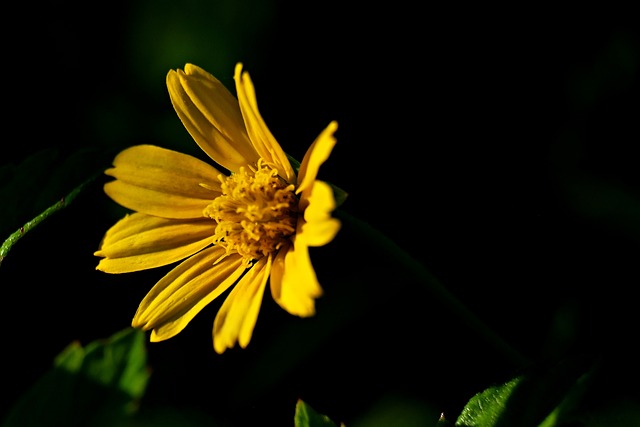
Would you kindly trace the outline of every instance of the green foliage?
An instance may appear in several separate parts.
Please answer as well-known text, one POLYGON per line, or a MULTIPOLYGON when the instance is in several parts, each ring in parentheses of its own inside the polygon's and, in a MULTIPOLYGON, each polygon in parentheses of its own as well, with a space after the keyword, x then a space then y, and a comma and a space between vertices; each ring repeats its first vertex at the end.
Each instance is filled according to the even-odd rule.
POLYGON ((3 424, 4 427, 46 426, 82 426, 109 427, 125 425, 128 420, 136 411, 139 400, 145 392, 149 376, 149 372, 146 365, 146 352, 144 342, 144 332, 132 329, 125 329, 104 340, 94 341, 83 348, 78 342, 71 343, 55 360, 53 368, 36 383, 15 405, 3 424))
POLYGON ((330 418, 315 411, 312 407, 302 400, 298 400, 296 407, 294 421, 294 427, 338 427, 330 418))
POLYGON ((456 421, 456 426, 473 427, 486 427, 497 426, 500 419, 504 413, 507 405, 507 401, 518 384, 521 382, 522 378, 518 377, 500 386, 495 387, 491 387, 471 398, 456 421))
POLYGON ((570 359, 544 370, 540 369, 514 378, 500 385, 490 387, 472 397, 468 402, 455 422, 455 427, 498 427, 517 426, 522 427, 627 426, 635 425, 640 419, 640 402, 618 401, 614 403, 615 411, 611 410, 610 402, 593 386, 600 374, 600 362, 590 363, 576 359, 570 359))

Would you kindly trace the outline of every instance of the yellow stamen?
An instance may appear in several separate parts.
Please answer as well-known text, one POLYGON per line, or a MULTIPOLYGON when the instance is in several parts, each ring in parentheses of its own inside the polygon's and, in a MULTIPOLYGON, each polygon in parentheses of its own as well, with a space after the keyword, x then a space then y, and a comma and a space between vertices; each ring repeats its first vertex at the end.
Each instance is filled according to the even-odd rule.
POLYGON ((287 183, 279 177, 276 169, 260 159, 256 169, 241 168, 238 172, 228 176, 220 175, 222 195, 217 198, 203 211, 204 215, 218 222, 213 239, 215 244, 225 247, 227 255, 237 253, 249 260, 254 260, 276 252, 289 237, 294 234, 296 226, 298 200, 294 193, 295 186, 287 183))

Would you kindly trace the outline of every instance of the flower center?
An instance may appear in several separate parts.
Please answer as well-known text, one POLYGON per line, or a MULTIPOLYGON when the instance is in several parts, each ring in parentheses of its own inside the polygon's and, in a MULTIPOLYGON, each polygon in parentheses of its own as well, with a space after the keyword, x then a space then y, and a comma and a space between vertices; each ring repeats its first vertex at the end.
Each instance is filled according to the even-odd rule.
POLYGON ((218 222, 213 239, 215 244, 225 247, 227 255, 237 252, 247 260, 254 260, 275 252, 281 247, 284 241, 294 234, 297 222, 298 200, 294 192, 295 186, 287 183, 278 176, 277 170, 260 159, 256 169, 240 168, 239 172, 226 176, 222 175, 218 177, 221 182, 222 195, 217 197, 202 213, 218 222))

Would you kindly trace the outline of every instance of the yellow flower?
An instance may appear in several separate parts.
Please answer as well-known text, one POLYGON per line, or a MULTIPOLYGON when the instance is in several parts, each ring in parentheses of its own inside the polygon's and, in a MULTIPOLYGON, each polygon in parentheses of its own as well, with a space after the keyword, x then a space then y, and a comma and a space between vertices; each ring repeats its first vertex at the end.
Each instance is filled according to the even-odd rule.
POLYGON ((105 184, 104 190, 114 201, 133 211, 109 229, 95 255, 102 258, 96 269, 109 273, 123 273, 149 269, 182 261, 157 282, 141 302, 132 322, 133 327, 152 331, 150 341, 161 341, 175 336, 209 303, 233 286, 215 318, 213 326, 213 347, 219 354, 238 343, 244 349, 250 342, 267 283, 274 299, 282 308, 293 315, 307 317, 315 314, 315 300, 323 293, 309 256, 309 247, 323 246, 333 240, 341 225, 331 214, 337 205, 331 185, 316 179, 320 166, 329 156, 335 144, 336 121, 331 122, 319 135, 307 151, 296 173, 289 159, 269 130, 259 112, 252 81, 239 62, 234 74, 237 99, 211 74, 193 64, 168 72, 167 84, 172 104, 185 127, 202 150, 228 173, 191 156, 151 145, 134 146, 120 152, 105 173, 116 179, 105 184))

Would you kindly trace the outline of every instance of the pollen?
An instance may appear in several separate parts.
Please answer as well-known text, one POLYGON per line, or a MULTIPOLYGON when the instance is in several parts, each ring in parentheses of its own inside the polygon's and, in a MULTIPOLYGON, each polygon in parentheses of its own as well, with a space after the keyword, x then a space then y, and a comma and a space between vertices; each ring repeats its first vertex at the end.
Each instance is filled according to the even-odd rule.
POLYGON ((298 199, 294 192, 295 186, 284 181, 278 174, 277 170, 260 158, 256 168, 242 168, 229 176, 220 175, 222 195, 213 200, 211 204, 204 209, 203 214, 218 222, 212 242, 226 249, 226 255, 237 253, 248 261, 255 260, 274 253, 295 233, 298 213, 298 199))

